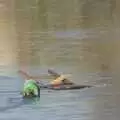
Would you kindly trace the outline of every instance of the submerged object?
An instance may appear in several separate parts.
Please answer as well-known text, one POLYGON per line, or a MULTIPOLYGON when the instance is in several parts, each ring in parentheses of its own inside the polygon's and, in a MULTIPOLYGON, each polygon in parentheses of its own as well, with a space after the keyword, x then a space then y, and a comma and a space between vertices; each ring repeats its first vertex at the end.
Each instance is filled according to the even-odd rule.
MULTIPOLYGON (((40 85, 41 88, 46 89, 59 90, 69 90, 78 89, 89 88, 93 86, 87 85, 77 85, 66 78, 64 79, 67 80, 71 82, 73 84, 67 83, 69 84, 63 84, 55 86, 50 85, 52 84, 44 85, 40 85)), ((49 68, 48 73, 54 77, 55 78, 62 76, 61 75, 54 71, 50 69, 49 68)))
POLYGON ((54 87, 49 88, 49 89, 58 90, 69 90, 80 89, 92 87, 93 86, 83 85, 69 85, 71 86, 66 86, 54 87))
POLYGON ((89 88, 93 86, 85 85, 77 85, 73 84, 75 85, 64 85, 56 86, 54 87, 49 85, 41 86, 41 89, 46 89, 59 90, 71 90, 78 89, 89 88))

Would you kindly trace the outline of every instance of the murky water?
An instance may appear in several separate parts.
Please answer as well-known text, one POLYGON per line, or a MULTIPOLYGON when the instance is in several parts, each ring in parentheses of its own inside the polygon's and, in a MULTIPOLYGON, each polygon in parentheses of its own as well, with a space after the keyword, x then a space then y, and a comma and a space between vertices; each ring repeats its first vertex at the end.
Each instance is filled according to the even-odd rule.
POLYGON ((67 119, 76 120, 109 120, 119 120, 119 95, 120 87, 119 83, 120 60, 119 49, 120 45, 119 38, 120 29, 119 16, 119 0, 81 0, 61 0, 59 1, 53 0, 2 0, 0 2, 0 76, 0 97, 1 95, 0 104, 0 119, 5 120, 9 119, 14 120, 38 119, 59 120, 69 120, 67 119), (23 100, 20 94, 23 83, 22 78, 18 75, 17 70, 22 69, 34 75, 46 74, 49 67, 60 73, 67 73, 72 75, 69 79, 73 80, 77 84, 87 84, 94 85, 95 87, 83 90, 65 91, 55 91, 41 90, 41 96, 40 100, 23 100))
POLYGON ((20 79, 16 78, 11 78, 1 77, 0 80, 1 85, 0 86, 0 94, 1 98, 0 103, 0 119, 3 120, 23 120, 30 119, 30 120, 34 119, 38 120, 40 119, 47 120, 45 119, 54 120, 65 120, 69 119, 74 120, 102 120, 100 119, 107 120, 111 120, 116 119, 114 120, 119 120, 119 93, 114 93, 111 85, 103 86, 104 85, 94 87, 92 88, 88 88, 81 90, 67 90, 65 91, 41 90, 41 97, 40 99, 24 100, 20 94, 20 88, 22 88, 22 82, 20 79))

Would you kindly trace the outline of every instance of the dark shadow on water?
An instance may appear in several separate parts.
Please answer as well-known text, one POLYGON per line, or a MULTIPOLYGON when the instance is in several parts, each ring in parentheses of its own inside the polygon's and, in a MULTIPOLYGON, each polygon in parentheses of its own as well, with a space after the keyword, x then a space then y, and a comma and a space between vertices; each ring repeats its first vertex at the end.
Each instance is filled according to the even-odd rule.
POLYGON ((22 97, 17 97, 19 98, 8 98, 8 101, 7 99, 9 106, 4 107, 0 107, 0 112, 5 112, 5 111, 17 108, 20 108, 21 106, 34 104, 34 106, 37 101, 37 104, 40 100, 40 98, 35 98, 25 99, 27 98, 23 99, 22 97))
POLYGON ((10 91, 4 90, 0 90, 0 93, 4 93, 5 94, 6 93, 7 94, 11 93, 9 94, 16 93, 20 93, 20 91, 15 90, 17 91, 13 90, 8 90, 10 91))
POLYGON ((16 79, 16 77, 4 76, 0 76, 0 80, 7 80, 16 79))

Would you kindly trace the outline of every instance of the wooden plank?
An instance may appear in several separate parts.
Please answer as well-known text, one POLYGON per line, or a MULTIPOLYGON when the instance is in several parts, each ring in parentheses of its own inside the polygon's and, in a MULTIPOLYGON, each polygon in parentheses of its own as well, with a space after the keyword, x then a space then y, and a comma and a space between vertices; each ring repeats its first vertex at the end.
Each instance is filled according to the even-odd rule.
POLYGON ((61 76, 61 75, 54 71, 50 69, 48 69, 48 73, 54 77, 56 78, 61 76))

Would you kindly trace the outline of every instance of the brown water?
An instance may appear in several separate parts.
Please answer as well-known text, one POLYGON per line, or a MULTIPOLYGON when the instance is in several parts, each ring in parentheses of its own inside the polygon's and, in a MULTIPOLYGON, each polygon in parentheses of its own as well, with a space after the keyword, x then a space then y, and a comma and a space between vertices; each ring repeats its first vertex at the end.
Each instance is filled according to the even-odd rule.
MULTIPOLYGON (((59 118, 59 115, 53 116, 49 116, 50 119, 68 119, 107 119, 113 119, 117 120, 119 116, 119 87, 120 89, 119 82, 120 61, 119 48, 120 44, 119 39, 120 27, 119 18, 120 20, 119 11, 119 0, 88 0, 61 0, 59 1, 53 0, 1 0, 0 2, 0 68, 1 66, 0 73, 2 75, 11 76, 16 76, 18 75, 16 71, 19 69, 23 69, 33 74, 39 75, 37 74, 47 73, 47 68, 52 68, 61 73, 71 73, 72 75, 70 78, 78 84, 88 84, 95 85, 96 87, 81 93, 80 91, 74 91, 74 93, 65 93, 60 92, 61 98, 57 99, 56 101, 55 97, 57 98, 59 94, 52 92, 52 100, 55 100, 56 104, 49 106, 53 101, 47 102, 49 93, 43 92, 43 96, 42 99, 45 98, 46 102, 43 106, 47 104, 49 108, 45 115, 43 112, 43 119, 47 119, 46 114, 51 115, 51 109, 56 109, 56 107, 62 111, 68 111, 64 117, 63 112, 60 112, 63 116, 59 118), (70 109, 74 106, 77 106, 69 112, 69 105, 72 106, 70 109), (72 103, 73 99, 77 99, 76 102, 72 103), (61 103, 63 107, 62 110, 60 107, 61 103), (64 102, 60 103, 62 98, 64 102), (84 109, 80 108, 82 104, 84 109), (92 100, 86 99, 90 97, 92 100), (65 102, 64 99, 70 102, 65 102), (71 115, 70 118, 65 116, 68 116, 71 115), (64 96, 68 94, 68 97, 64 96), (69 94, 72 96, 69 98, 69 94), (78 99, 77 96, 81 96, 78 99), (77 116, 74 118, 75 114, 77 116)), ((7 91, 11 90, 12 86, 8 81, 10 88, 9 90, 5 86, 1 89, 7 89, 7 91)), ((16 78, 18 82, 17 88, 22 83, 16 78)), ((37 115, 36 111, 34 111, 33 116, 37 115)), ((45 107, 42 112, 46 111, 45 107)), ((36 117, 37 120, 41 117, 36 117)), ((24 116, 23 119, 28 118, 24 116)), ((22 108, 20 111, 24 111, 22 108)), ((14 112, 10 113, 14 115, 14 112)), ((39 112, 41 109, 39 107, 39 112)), ((3 81, 0 82, 3 84, 3 81)))

